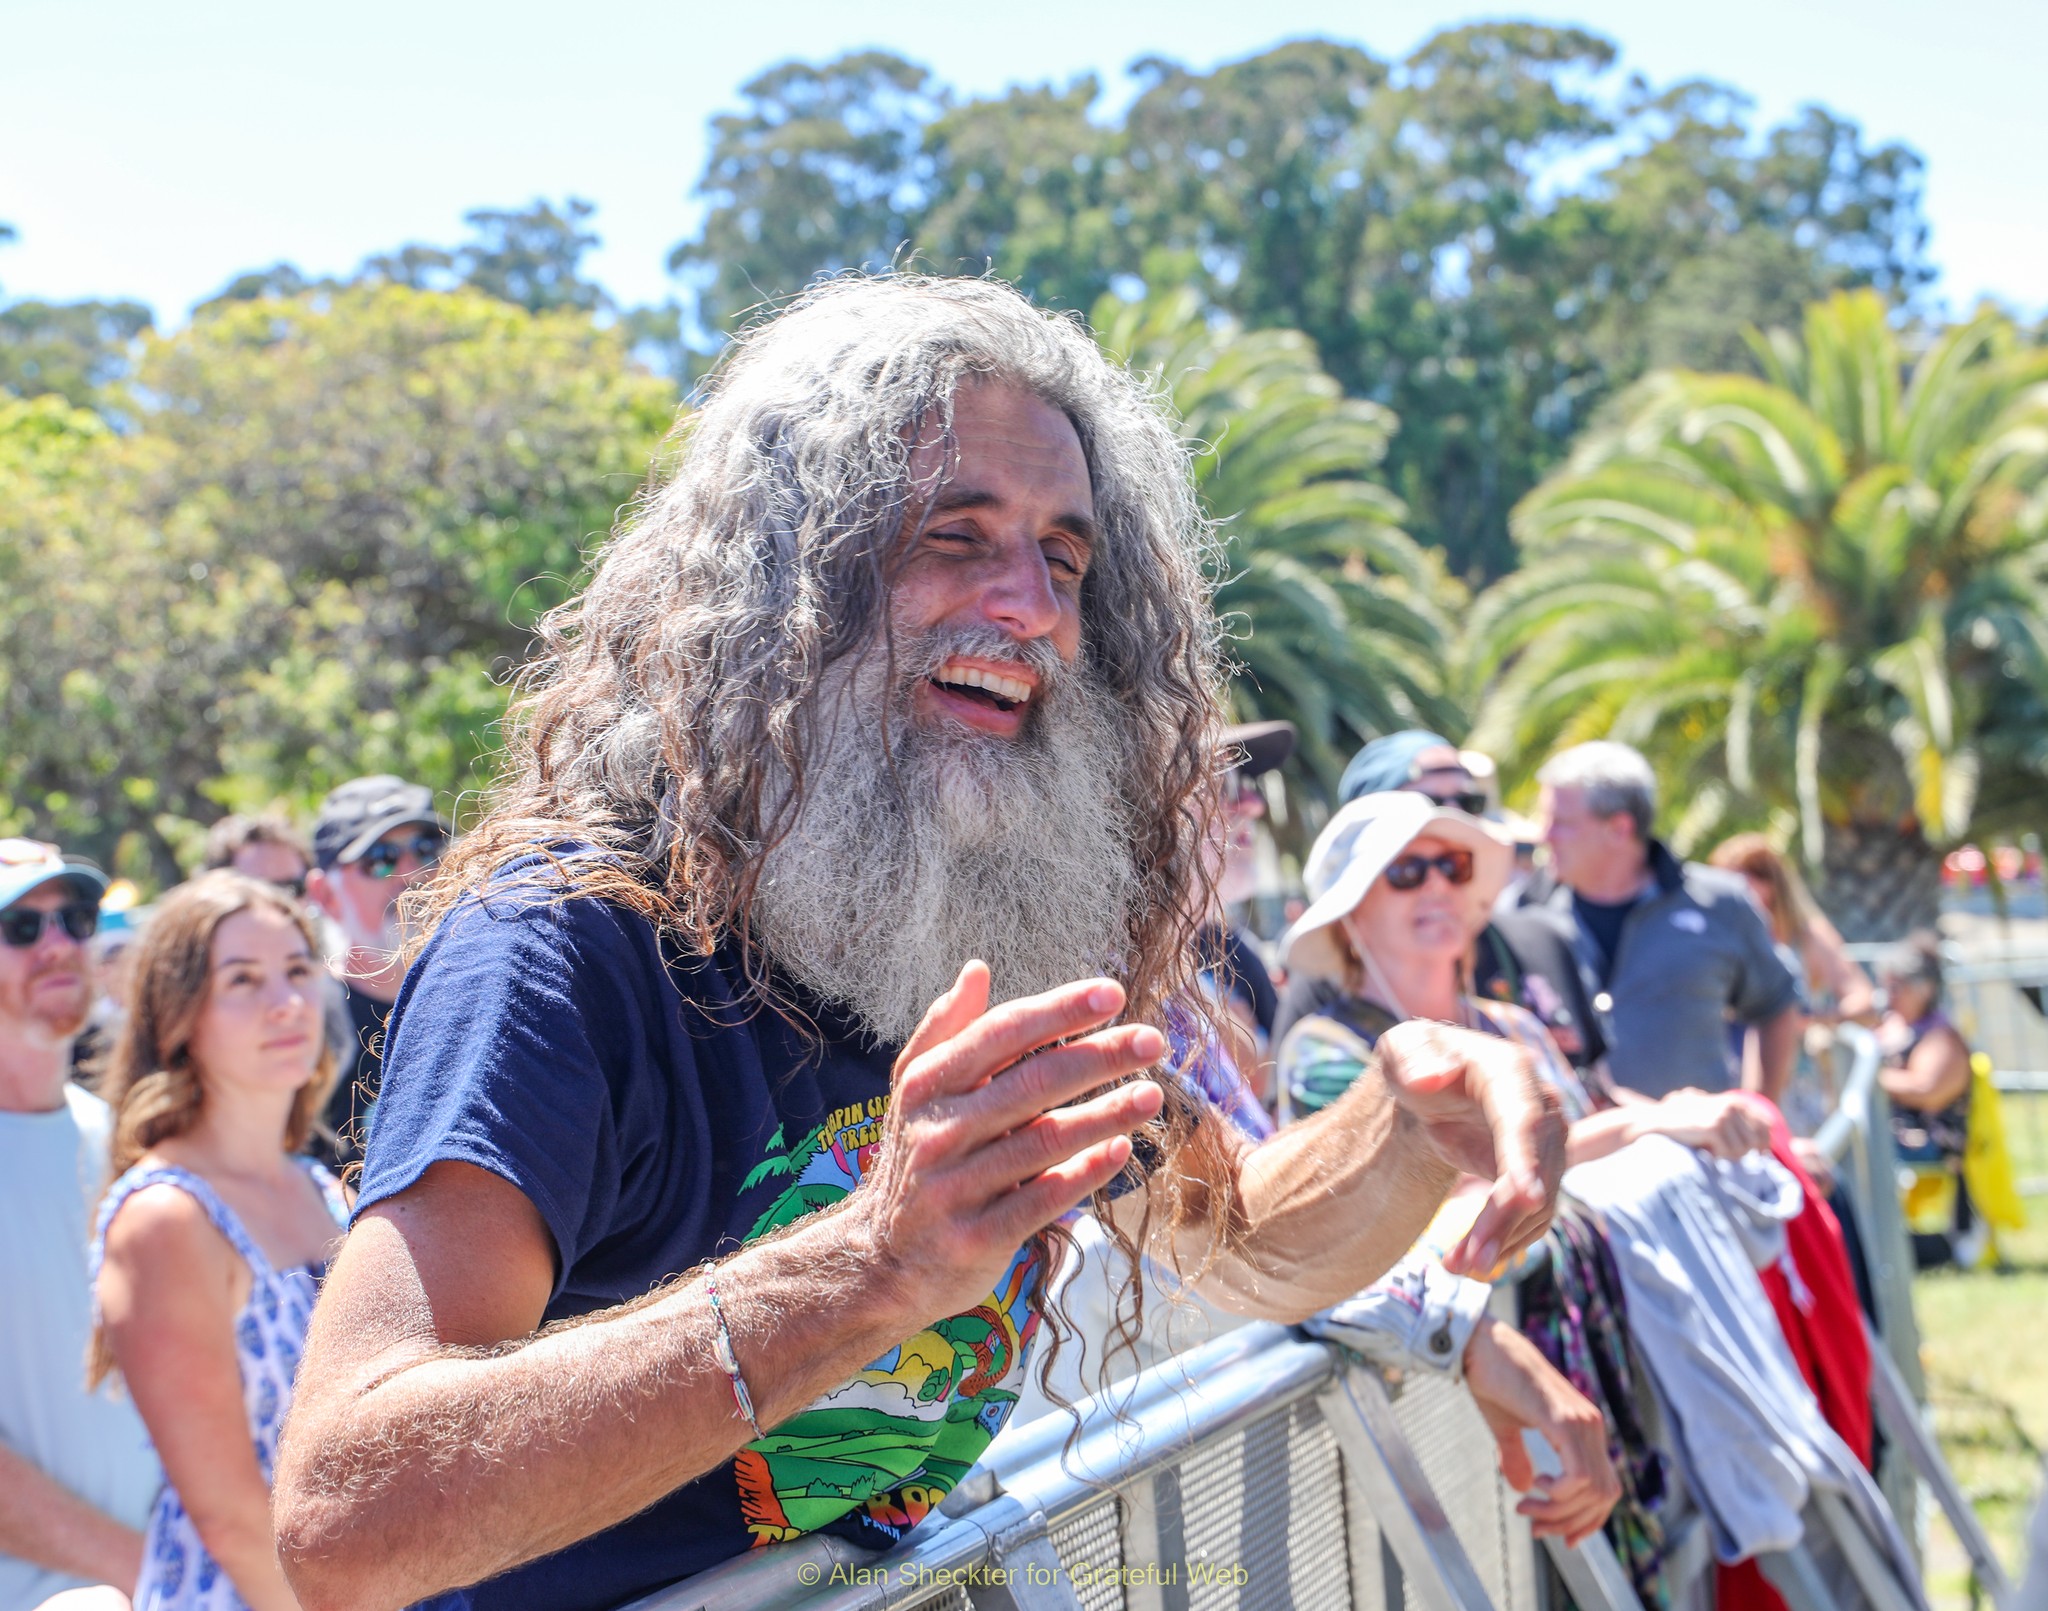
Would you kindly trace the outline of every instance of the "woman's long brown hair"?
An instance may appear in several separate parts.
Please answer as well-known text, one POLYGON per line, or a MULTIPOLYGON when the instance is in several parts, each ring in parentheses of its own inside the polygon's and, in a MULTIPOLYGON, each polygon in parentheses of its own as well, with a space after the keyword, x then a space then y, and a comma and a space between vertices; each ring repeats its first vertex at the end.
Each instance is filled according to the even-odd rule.
MULTIPOLYGON (((130 1009, 105 1075, 104 1094, 115 1114, 110 1154, 110 1181, 119 1179, 154 1147, 191 1129, 205 1106, 205 1086, 191 1051, 192 1038, 210 995, 213 940, 223 921, 247 910, 268 908, 289 918, 318 962, 318 937, 304 909, 275 887, 231 871, 207 872, 172 891, 155 909, 137 946, 132 978, 130 1009)), ((324 1040, 311 1079, 297 1091, 279 1144, 288 1154, 302 1149, 335 1081, 336 1057, 324 1040)), ((113 1371, 115 1364, 100 1326, 95 1324, 90 1349, 87 1385, 95 1386, 113 1371)))

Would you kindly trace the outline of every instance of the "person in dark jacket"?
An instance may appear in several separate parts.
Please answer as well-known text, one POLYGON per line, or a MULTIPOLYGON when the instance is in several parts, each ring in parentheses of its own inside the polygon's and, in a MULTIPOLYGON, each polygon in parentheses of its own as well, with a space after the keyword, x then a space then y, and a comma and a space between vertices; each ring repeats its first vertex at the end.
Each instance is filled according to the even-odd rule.
POLYGON ((1778 954, 1764 918, 1739 875, 1679 860, 1652 832, 1656 801, 1655 777, 1643 756, 1626 745, 1601 740, 1562 751, 1538 772, 1550 865, 1520 890, 1517 905, 1546 911, 1570 926, 1575 957, 1604 1045, 1604 1070, 1614 1092, 1657 1098, 1686 1087, 1722 1091, 1743 1084, 1726 1025, 1731 1020, 1758 1029, 1761 1091, 1777 1102, 1789 1081, 1802 1018, 1800 984, 1778 954))

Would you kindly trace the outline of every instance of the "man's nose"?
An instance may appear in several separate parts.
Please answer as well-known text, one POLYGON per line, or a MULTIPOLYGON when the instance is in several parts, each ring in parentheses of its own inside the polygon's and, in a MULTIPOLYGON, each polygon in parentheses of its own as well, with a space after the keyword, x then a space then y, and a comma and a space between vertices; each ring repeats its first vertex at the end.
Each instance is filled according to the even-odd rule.
POLYGON ((84 950, 84 942, 74 938, 57 913, 51 912, 46 914, 42 930, 34 949, 36 955, 47 951, 68 952, 78 952, 84 950))
POLYGON ((1034 639, 1049 636, 1059 623, 1062 608, 1044 556, 1034 543, 1008 558, 989 580, 979 604, 983 617, 1021 639, 1034 639))

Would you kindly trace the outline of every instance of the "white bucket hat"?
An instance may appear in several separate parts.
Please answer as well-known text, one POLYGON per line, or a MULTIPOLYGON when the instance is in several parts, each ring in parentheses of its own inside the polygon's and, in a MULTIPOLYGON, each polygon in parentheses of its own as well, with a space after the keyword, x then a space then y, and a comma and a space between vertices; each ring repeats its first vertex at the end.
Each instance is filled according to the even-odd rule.
POLYGON ((1291 974, 1338 980, 1344 979, 1347 953, 1334 931, 1341 919, 1354 910, 1378 877, 1415 840, 1426 835, 1472 851, 1475 862, 1470 897, 1484 909, 1490 907, 1512 875, 1514 857, 1511 845, 1492 825, 1410 790, 1366 794, 1341 808, 1312 845, 1303 876, 1311 905, 1281 938, 1282 961, 1291 974))

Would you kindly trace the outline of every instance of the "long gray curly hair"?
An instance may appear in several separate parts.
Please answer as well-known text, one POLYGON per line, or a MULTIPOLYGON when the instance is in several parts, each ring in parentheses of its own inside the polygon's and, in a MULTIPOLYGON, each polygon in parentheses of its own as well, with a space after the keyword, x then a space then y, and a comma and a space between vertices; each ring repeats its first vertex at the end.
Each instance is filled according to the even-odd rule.
MULTIPOLYGON (((1086 457, 1101 535, 1081 592, 1083 657, 1113 698, 1121 740, 1103 760, 1104 784, 1130 802, 1136 882, 1119 968, 1131 1019, 1160 1025, 1195 999, 1193 931, 1209 904, 1202 856, 1221 718, 1219 634, 1211 608, 1215 539, 1197 506, 1182 438, 1147 384, 1106 358, 1077 320, 1043 312, 995 281, 896 275, 829 280, 736 339, 679 428, 670 473, 637 504, 601 553, 585 593, 548 616, 507 721, 507 763, 481 822, 453 848, 415 910, 415 943, 510 861, 579 840, 612 852, 558 864, 573 890, 640 911, 675 943, 701 953, 737 939, 756 988, 770 989, 749 926, 763 861, 796 820, 824 673, 846 657, 893 648, 886 602, 929 488, 913 485, 912 445, 936 431, 952 463, 951 402, 963 381, 997 381, 1029 392, 1066 415, 1086 457)), ((1154 1153, 1175 1153, 1195 1129, 1190 1102, 1169 1079, 1169 1104, 1154 1153)), ((1214 1181, 1199 1185, 1205 1216, 1216 1210, 1214 1181)))

